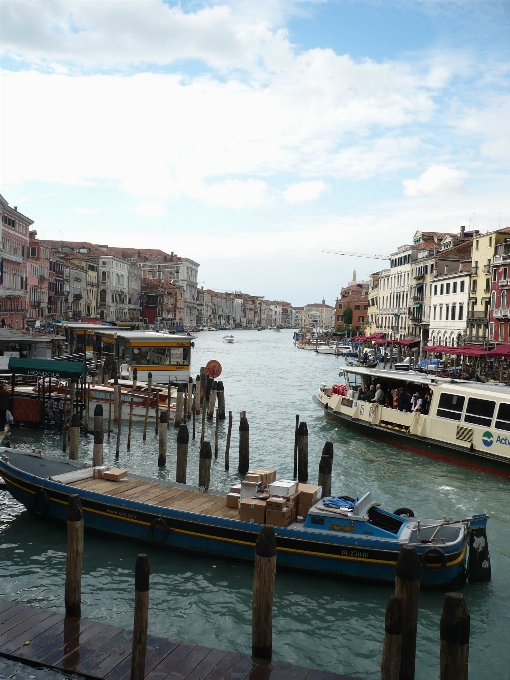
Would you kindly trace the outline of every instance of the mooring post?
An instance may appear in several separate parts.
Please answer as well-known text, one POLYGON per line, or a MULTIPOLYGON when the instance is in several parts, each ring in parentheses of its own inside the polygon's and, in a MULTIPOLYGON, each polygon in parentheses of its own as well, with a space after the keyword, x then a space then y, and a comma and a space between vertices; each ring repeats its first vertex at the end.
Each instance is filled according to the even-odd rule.
POLYGON ((69 495, 67 519, 67 551, 66 570, 65 593, 65 604, 66 616, 81 617, 81 583, 83 556, 84 540, 84 526, 81 502, 77 494, 69 495))
POLYGON ((276 567, 277 545, 273 527, 269 525, 263 525, 256 542, 255 552, 252 610, 252 657, 271 660, 272 656, 272 614, 276 567))
POLYGON ((206 407, 204 403, 202 410, 202 414, 201 433, 201 443, 204 441, 205 437, 206 414, 206 407))
POLYGON ((215 436, 214 453, 214 457, 217 458, 218 457, 219 435, 219 411, 220 410, 216 409, 215 428, 215 436))
POLYGON ((114 379, 113 396, 114 406, 113 411, 114 419, 114 423, 117 423, 120 417, 119 414, 119 406, 121 398, 121 388, 118 382, 118 378, 116 376, 114 379))
POLYGON ((322 496, 323 498, 331 496, 331 482, 332 462, 328 455, 322 455, 319 464, 318 485, 322 487, 322 496))
POLYGON ((294 447, 294 471, 293 475, 295 480, 297 478, 298 456, 298 446, 299 424, 299 418, 300 418, 298 414, 296 414, 295 432, 294 447))
POLYGON ((401 598, 395 595, 391 595, 388 601, 385 618, 385 630, 381 666, 381 680, 399 680, 400 674, 401 651, 402 645, 402 602, 401 598))
POLYGON ((155 435, 157 436, 159 431, 160 415, 160 409, 159 398, 160 394, 159 391, 156 391, 155 396, 156 396, 155 415, 155 435))
POLYGON ((168 383, 167 392, 167 408, 168 412, 167 419, 167 429, 169 428, 171 412, 170 408, 171 404, 171 383, 169 379, 168 383))
POLYGON ((67 396, 68 380, 64 387, 64 397, 62 413, 63 437, 63 452, 66 452, 67 444, 67 419, 68 421, 67 414, 67 396))
POLYGON ((147 391, 146 404, 144 421, 143 434, 143 441, 146 441, 148 421, 149 415, 150 404, 152 391, 152 373, 149 373, 148 387, 147 391))
POLYGON ((308 431, 306 422, 302 421, 299 425, 298 432, 298 482, 305 483, 308 481, 308 431))
POLYGON ((200 367, 200 402, 201 406, 205 409, 205 405, 207 392, 207 372, 205 367, 200 367))
POLYGON ((239 461, 238 470, 239 474, 246 474, 249 469, 249 424, 246 415, 241 415, 239 429, 239 461))
POLYGON ((232 428, 233 422, 233 418, 232 411, 229 411, 229 418, 227 435, 225 453, 225 470, 228 471, 229 469, 229 455, 231 439, 232 428))
POLYGON ((193 440, 195 440, 196 434, 196 410, 197 392, 195 392, 194 397, 194 401, 192 409, 192 436, 193 440))
POLYGON ((103 464, 103 451, 104 431, 103 408, 101 404, 95 405, 94 414, 94 434, 93 457, 93 461, 92 463, 94 467, 99 466, 103 464))
POLYGON ((193 388, 193 378, 190 376, 188 380, 187 395, 187 408, 186 412, 188 421, 191 417, 192 406, 193 388))
POLYGON ((112 411, 112 393, 109 393, 108 410, 108 428, 107 437, 109 441, 110 439, 111 431, 112 411))
POLYGON ((176 482, 179 483, 186 484, 187 474, 187 465, 189 441, 189 435, 188 426, 182 423, 177 434, 177 449, 176 472, 176 482))
POLYGON ((159 436, 159 448, 158 467, 166 467, 167 450, 167 446, 168 430, 166 426, 167 422, 167 412, 162 411, 159 417, 160 421, 159 436))
POLYGON ((395 593, 402 601, 402 639, 400 673, 400 680, 414 680, 415 674, 416 639, 417 630, 418 606, 420 587, 420 560, 415 547, 406 545, 401 548, 396 566, 395 593))
POLYGON ((333 443, 328 441, 326 441, 324 445, 322 452, 322 456, 323 456, 327 455, 331 460, 333 463, 334 451, 333 443))
POLYGON ((84 431, 88 436, 89 430, 89 419, 90 397, 90 393, 91 385, 88 381, 85 384, 85 412, 84 431))
POLYGON ((440 623, 440 680, 468 680, 468 664, 470 629, 470 615, 466 604, 463 595, 458 593, 446 593, 444 599, 440 623))
POLYGON ((212 386, 210 393, 209 400, 207 418, 208 420, 212 420, 214 416, 216 402, 217 394, 217 385, 216 381, 213 381, 212 386))
POLYGON ((116 446, 116 457, 118 458, 120 454, 120 443, 121 435, 122 413, 122 403, 119 398, 118 411, 117 429, 116 446))
POLYGON ((131 668, 130 680, 144 680, 145 676, 145 667, 147 643, 148 619, 150 570, 147 555, 141 554, 137 557, 135 569, 135 600, 131 668))
POLYGON ((132 396, 130 400, 129 416, 128 433, 127 446, 127 450, 129 451, 131 447, 132 424, 133 422, 133 411, 134 401, 132 396))
POLYGON ((187 384, 183 384, 182 386, 183 392, 183 401, 182 418, 181 423, 182 423, 186 424, 187 420, 187 410, 188 406, 187 403, 188 397, 187 384))
POLYGON ((135 390, 136 390, 137 386, 137 376, 138 370, 135 366, 135 368, 133 368, 133 374, 132 389, 135 390))
POLYGON ((217 394, 218 416, 219 420, 225 420, 226 416, 225 409, 225 400, 224 385, 222 381, 217 381, 217 394))
POLYGON ((196 415, 199 415, 201 410, 201 388, 200 375, 197 375, 195 381, 195 404, 194 402, 196 415))
POLYGON ((199 487, 208 489, 210 484, 210 473, 212 453, 211 446, 207 440, 201 443, 199 463, 199 487))
POLYGON ((79 447, 80 433, 80 418, 79 414, 73 414, 71 417, 70 435, 69 458, 71 460, 78 460, 79 447))
POLYGON ((182 418, 183 408, 183 395, 184 397, 183 388, 184 386, 181 384, 179 384, 177 389, 176 410, 174 421, 174 427, 177 428, 180 426, 182 418))

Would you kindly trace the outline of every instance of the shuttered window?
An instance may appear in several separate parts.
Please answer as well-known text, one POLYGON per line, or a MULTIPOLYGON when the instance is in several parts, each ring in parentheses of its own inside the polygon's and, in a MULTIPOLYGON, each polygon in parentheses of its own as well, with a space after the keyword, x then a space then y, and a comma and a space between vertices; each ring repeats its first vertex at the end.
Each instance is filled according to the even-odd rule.
POLYGON ((465 400, 465 397, 460 395, 447 393, 441 394, 437 411, 437 416, 453 420, 460 421, 465 400))

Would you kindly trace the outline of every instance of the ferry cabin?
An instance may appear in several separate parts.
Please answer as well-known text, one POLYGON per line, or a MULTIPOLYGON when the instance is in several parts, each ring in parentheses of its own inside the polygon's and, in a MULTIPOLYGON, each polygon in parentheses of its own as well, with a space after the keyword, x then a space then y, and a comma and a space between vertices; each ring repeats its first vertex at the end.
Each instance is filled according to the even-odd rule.
POLYGON ((128 364, 130 373, 136 367, 139 381, 148 381, 148 372, 152 373, 153 383, 176 383, 189 382, 192 341, 191 337, 152 331, 145 331, 123 330, 111 327, 107 329, 103 328, 95 331, 95 350, 98 357, 104 359, 109 355, 114 357, 119 365, 128 364))
POLYGON ((347 385, 347 395, 335 394, 336 390, 322 385, 315 400, 330 417, 344 424, 360 428, 368 434, 405 448, 421 453, 455 461, 474 467, 498 472, 510 476, 510 388, 501 384, 472 382, 436 377, 411 371, 403 373, 387 370, 353 367, 343 371, 347 385), (359 386, 365 391, 372 385, 380 384, 385 392, 401 386, 410 389, 412 393, 426 389, 433 391, 428 415, 417 412, 405 412, 386 406, 357 399, 359 386))
POLYGON ((83 353, 91 357, 94 350, 94 334, 96 330, 111 328, 104 325, 98 324, 77 323, 68 323, 64 325, 65 334, 69 347, 71 353, 83 353))

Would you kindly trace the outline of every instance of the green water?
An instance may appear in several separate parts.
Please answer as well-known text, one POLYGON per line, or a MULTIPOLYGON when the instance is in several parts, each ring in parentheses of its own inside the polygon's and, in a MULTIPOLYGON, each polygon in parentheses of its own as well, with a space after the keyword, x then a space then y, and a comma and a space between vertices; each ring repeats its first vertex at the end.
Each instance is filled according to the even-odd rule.
MULTIPOLYGON (((422 516, 462 518, 485 510, 491 517, 488 528, 494 579, 488 584, 470 585, 463 590, 471 615, 470 676, 482 680, 509 678, 510 654, 510 614, 506 599, 510 588, 510 513, 507 499, 509 481, 402 451, 365 438, 328 422, 310 399, 321 382, 335 383, 341 358, 295 349, 291 332, 237 331, 234 344, 222 343, 222 332, 200 333, 195 342, 192 371, 195 375, 208 359, 217 359, 222 363, 227 409, 234 413, 230 472, 224 470, 225 423, 220 426, 220 455, 212 464, 211 486, 224 490, 237 480, 238 411, 246 410, 250 425, 250 458, 252 466, 276 466, 280 478, 292 477, 295 414, 307 422, 309 431, 310 481, 316 481, 321 448, 326 440, 334 441, 333 492, 356 496, 369 490, 388 509, 408 505, 422 516)), ((379 678, 384 616, 391 588, 355 584, 316 576, 278 572, 273 617, 273 651, 276 659, 373 680, 379 678)), ((149 632, 227 650, 249 653, 251 649, 251 612, 252 566, 246 564, 196 558, 150 549, 151 579, 149 632)), ((66 532, 33 518, 5 492, 0 492, 0 586, 3 597, 54 609, 63 609, 66 532)), ((133 566, 141 547, 133 543, 86 536, 83 582, 83 615, 123 627, 132 627, 133 566)), ((135 424, 131 452, 126 451, 126 430, 123 434, 118 465, 136 473, 175 480, 175 429, 169 428, 168 467, 163 471, 157 470, 158 442, 153 425, 144 444, 141 424, 135 424)), ((420 599, 416 679, 438 678, 439 646, 439 619, 443 596, 438 593, 422 593, 420 599)), ((60 435, 21 429, 13 430, 11 444, 62 454, 60 435)), ((198 444, 190 441, 188 484, 198 482, 198 444)), ((80 458, 91 460, 92 437, 82 440, 80 458)), ((105 448, 105 463, 114 464, 115 438, 105 448)), ((208 437, 213 440, 213 428, 208 424, 208 437)))

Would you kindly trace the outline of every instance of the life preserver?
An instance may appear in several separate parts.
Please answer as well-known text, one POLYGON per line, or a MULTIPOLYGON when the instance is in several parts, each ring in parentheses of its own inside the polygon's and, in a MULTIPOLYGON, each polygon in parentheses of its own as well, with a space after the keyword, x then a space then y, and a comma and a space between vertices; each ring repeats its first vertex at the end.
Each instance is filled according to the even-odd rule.
POLYGON ((36 491, 34 496, 33 503, 33 511, 36 516, 41 517, 45 515, 48 511, 50 506, 50 502, 49 497, 46 491, 42 487, 36 491))
POLYGON ((403 507, 395 510, 393 514, 402 516, 411 517, 415 517, 414 512, 409 508, 403 507))
POLYGON ((169 535, 170 531, 167 522, 161 517, 152 521, 149 528, 150 532, 151 539, 156 542, 165 542, 169 535))
POLYGON ((422 565, 427 571, 436 572, 440 572, 445 568, 447 563, 447 559, 445 553, 438 547, 431 547, 424 552, 421 558, 422 565))

